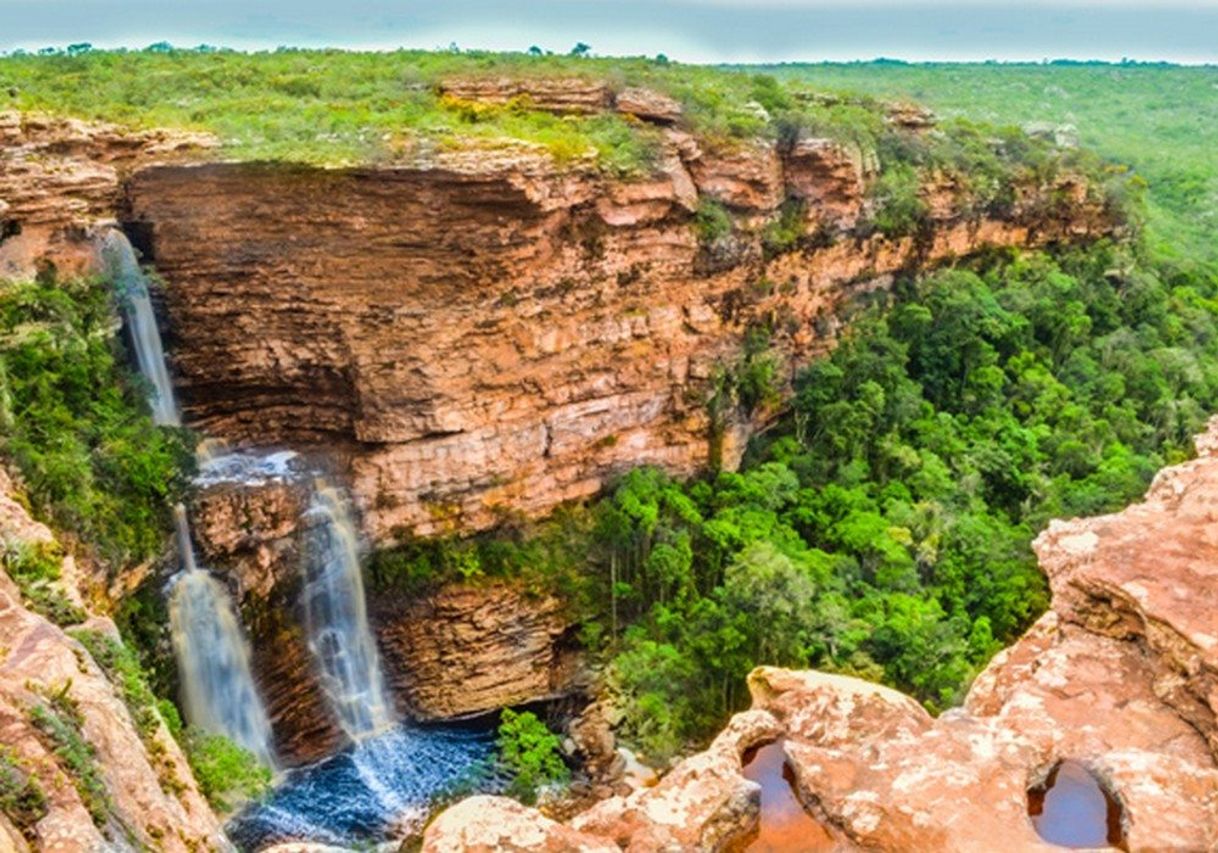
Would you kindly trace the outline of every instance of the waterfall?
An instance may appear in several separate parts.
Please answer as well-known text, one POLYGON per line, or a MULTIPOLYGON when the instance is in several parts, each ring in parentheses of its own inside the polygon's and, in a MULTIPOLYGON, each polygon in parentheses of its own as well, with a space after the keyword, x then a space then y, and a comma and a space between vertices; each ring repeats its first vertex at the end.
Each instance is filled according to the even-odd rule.
POLYGON ((172 580, 169 608, 173 645, 184 694, 186 715, 189 722, 211 732, 222 734, 249 750, 268 766, 274 767, 270 724, 252 678, 249 650, 226 589, 207 572, 196 567, 185 510, 180 504, 174 509, 181 551, 182 570, 172 580))
MULTIPOLYGON (((187 721, 208 731, 224 735, 254 753, 264 764, 274 767, 270 724, 250 670, 248 646, 226 589, 207 572, 197 567, 186 508, 179 504, 173 509, 182 567, 171 581, 169 608, 172 642, 183 686, 187 721)), ((150 385, 149 402, 155 424, 178 427, 181 421, 146 280, 133 248, 121 230, 108 229, 99 240, 100 255, 119 292, 119 300, 140 372, 150 385)))
POLYGON ((336 715, 347 734, 355 740, 394 723, 380 672, 376 646, 369 628, 358 556, 357 537, 345 496, 335 488, 320 482, 305 518, 307 527, 303 564, 304 580, 303 599, 310 649, 320 668, 322 686, 336 715))
POLYGON ((151 301, 146 277, 140 268, 133 247, 120 230, 110 229, 102 236, 100 244, 102 260, 118 288, 123 316, 133 344, 140 372, 152 386, 150 401, 154 422, 160 425, 179 426, 180 418, 151 301))

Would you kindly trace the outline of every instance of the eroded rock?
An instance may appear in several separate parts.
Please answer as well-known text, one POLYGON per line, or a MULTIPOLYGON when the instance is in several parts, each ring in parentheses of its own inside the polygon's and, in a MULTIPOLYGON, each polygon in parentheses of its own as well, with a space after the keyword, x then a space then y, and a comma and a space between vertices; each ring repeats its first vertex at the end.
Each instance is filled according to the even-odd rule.
POLYGON ((1063 759, 1080 763, 1115 799, 1122 817, 1121 833, 1132 850, 1218 850, 1218 752, 1213 741, 1213 635, 1218 629, 1212 508, 1218 503, 1218 423, 1198 439, 1199 459, 1161 471, 1144 502, 1109 517, 1054 523, 1035 543, 1054 590, 1054 606, 1013 646, 997 655, 972 686, 964 705, 933 719, 917 702, 897 691, 845 676, 761 667, 748 677, 754 708, 736 716, 708 750, 682 761, 654 787, 605 800, 570 820, 571 827, 631 850, 714 850, 756 818, 755 792, 740 775, 740 747, 780 737, 803 804, 834 836, 841 850, 1055 850, 1039 837, 1029 818, 1029 795, 1063 759))

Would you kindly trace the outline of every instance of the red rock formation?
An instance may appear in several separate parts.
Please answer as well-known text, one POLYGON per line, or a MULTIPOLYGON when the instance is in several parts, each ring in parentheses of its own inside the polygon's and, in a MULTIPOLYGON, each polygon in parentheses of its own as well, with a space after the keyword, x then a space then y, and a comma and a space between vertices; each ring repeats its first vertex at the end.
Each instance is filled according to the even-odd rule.
POLYGON ((505 707, 567 695, 572 689, 578 666, 574 649, 564 648, 563 637, 571 629, 564 604, 551 596, 528 596, 516 587, 502 582, 464 586, 455 584, 418 597, 374 595, 370 603, 370 617, 377 635, 390 688, 412 717, 427 719, 465 716, 493 711, 505 707))
MULTIPOLYGON (((1061 759, 1080 761, 1109 789, 1122 808, 1124 837, 1132 850, 1218 850, 1218 688, 1218 539, 1213 532, 1218 486, 1218 417, 1198 442, 1199 459, 1162 471, 1143 502, 1116 515, 1052 524, 1035 545, 1054 592, 1054 607, 1013 646, 997 656, 975 682, 963 707, 933 718, 912 699, 889 689, 843 676, 760 667, 749 678, 754 708, 736 716, 710 750, 681 762, 656 788, 605 801, 570 821, 570 829, 632 849, 719 849, 719 836, 704 835, 715 826, 749 827, 757 808, 737 806, 729 791, 747 799, 750 790, 740 774, 738 748, 749 740, 782 736, 804 805, 838 836, 842 850, 1058 850, 1040 839, 1028 817, 1028 795, 1061 759)), ((444 814, 432 826, 451 826, 444 814)))
POLYGON ((86 233, 98 220, 114 220, 122 176, 138 165, 179 158, 184 152, 196 152, 215 146, 214 138, 201 134, 166 131, 131 132, 112 125, 0 111, 0 278, 26 277, 48 262, 69 274, 93 269, 93 251, 86 233))
MULTIPOLYGON (((765 323, 789 369, 808 361, 827 346, 833 311, 843 300, 902 268, 939 263, 990 245, 1023 245, 1076 237, 1108 228, 1098 208, 1081 200, 1065 217, 1023 215, 1039 197, 1034 191, 1012 220, 947 221, 924 240, 863 238, 835 230, 856 220, 863 203, 861 174, 852 157, 820 143, 797 146, 786 161, 761 142, 724 153, 672 130, 661 171, 646 179, 613 182, 588 171, 556 172, 544 157, 515 150, 494 156, 452 155, 412 168, 336 170, 240 165, 150 168, 137 173, 128 186, 127 222, 141 235, 168 287, 167 301, 176 371, 188 419, 203 431, 239 442, 325 443, 344 454, 366 529, 377 542, 392 539, 399 528, 422 534, 491 527, 505 510, 536 516, 564 501, 588 497, 623 469, 650 463, 687 475, 707 465, 709 421, 704 403, 716 367, 735 363, 746 328, 765 323), (762 259, 760 227, 787 194, 803 197, 833 244, 762 259), (734 236, 700 246, 690 213, 698 194, 711 195, 739 213, 734 236)), ((729 421, 722 448, 724 465, 733 466, 750 431, 772 412, 729 421)))

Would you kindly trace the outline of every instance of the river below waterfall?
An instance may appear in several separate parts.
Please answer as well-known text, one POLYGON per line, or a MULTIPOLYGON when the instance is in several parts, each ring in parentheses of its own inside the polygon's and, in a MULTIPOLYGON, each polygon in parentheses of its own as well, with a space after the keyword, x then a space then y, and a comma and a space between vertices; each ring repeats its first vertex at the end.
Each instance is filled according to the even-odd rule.
POLYGON ((241 850, 254 851, 275 843, 302 841, 345 846, 362 846, 419 832, 436 802, 455 793, 493 792, 503 786, 489 771, 494 753, 494 730, 487 725, 471 724, 403 725, 363 741, 317 763, 285 773, 268 797, 237 814, 226 827, 230 838, 241 850))

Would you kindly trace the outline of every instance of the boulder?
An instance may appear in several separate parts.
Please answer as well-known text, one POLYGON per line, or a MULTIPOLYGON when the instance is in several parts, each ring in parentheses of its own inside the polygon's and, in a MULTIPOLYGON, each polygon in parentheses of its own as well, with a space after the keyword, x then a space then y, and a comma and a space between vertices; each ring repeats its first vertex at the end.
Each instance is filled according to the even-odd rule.
POLYGON ((683 113, 681 104, 669 96, 644 87, 629 87, 617 93, 614 103, 617 111, 643 119, 664 124, 672 124, 679 120, 683 113))

